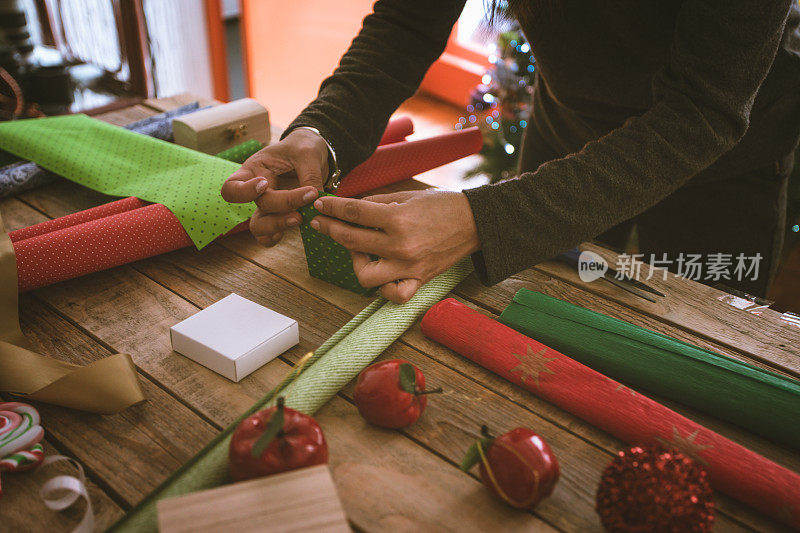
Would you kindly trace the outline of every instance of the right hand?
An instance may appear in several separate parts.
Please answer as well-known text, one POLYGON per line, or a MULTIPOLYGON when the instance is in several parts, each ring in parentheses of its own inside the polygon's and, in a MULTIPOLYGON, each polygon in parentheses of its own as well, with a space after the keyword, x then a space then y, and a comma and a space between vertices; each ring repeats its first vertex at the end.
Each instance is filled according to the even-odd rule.
POLYGON ((303 221, 296 209, 315 201, 324 184, 324 176, 328 176, 328 149, 323 139, 309 130, 295 129, 282 140, 264 148, 246 160, 240 169, 233 173, 223 185, 221 192, 223 199, 231 203, 246 203, 255 201, 257 208, 250 221, 250 230, 260 244, 267 247, 275 246, 281 239, 286 229, 297 226, 303 221))

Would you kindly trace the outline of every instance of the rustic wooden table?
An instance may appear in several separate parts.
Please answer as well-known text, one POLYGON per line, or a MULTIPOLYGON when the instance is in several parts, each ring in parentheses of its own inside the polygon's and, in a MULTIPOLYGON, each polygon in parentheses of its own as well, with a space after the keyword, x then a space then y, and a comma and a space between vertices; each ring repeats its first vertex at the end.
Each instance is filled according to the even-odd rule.
MULTIPOLYGON (((273 386, 303 354, 317 347, 370 301, 308 276, 300 236, 295 230, 273 249, 261 248, 248 233, 220 239, 200 252, 188 248, 21 295, 21 326, 38 352, 83 365, 117 351, 132 355, 148 401, 109 417, 40 404, 48 452, 70 455, 86 466, 99 530, 111 525, 273 386), (168 327, 233 292, 296 319, 300 323, 301 344, 236 384, 170 350, 168 327)), ((352 383, 315 414, 329 442, 331 470, 350 521, 357 530, 457 530, 461 531, 540 530, 588 531, 601 529, 594 507, 595 491, 603 468, 623 443, 425 338, 416 325, 383 353, 379 359, 404 358, 423 368, 428 382, 450 392, 432 399, 422 420, 403 431, 387 431, 367 425, 352 405, 352 383), (512 510, 492 498, 475 477, 458 471, 457 464, 485 422, 497 433, 517 426, 531 426, 551 444, 561 465, 561 479, 553 495, 531 513, 512 510)), ((519 288, 526 287, 683 340, 798 377, 800 373, 800 329, 780 321, 777 313, 766 309, 760 317, 736 309, 718 300, 723 293, 684 279, 655 277, 647 282, 668 295, 652 304, 604 283, 583 284, 566 266, 547 262, 492 287, 483 287, 472 274, 452 295, 488 313, 498 315, 519 288)), ((108 202, 113 199, 65 180, 0 201, 0 210, 9 231, 108 202)), ((56 515, 45 508, 38 498, 38 473, 4 475, 0 514, 0 528, 15 531, 67 530, 75 525, 80 509, 56 515)), ((800 455, 712 418, 667 401, 671 407, 791 469, 800 472, 800 455)), ((717 531, 779 529, 772 521, 718 493, 717 531)), ((98 117, 120 126, 195 99, 186 95, 147 102, 98 117)), ((609 252, 595 248, 609 260, 609 252)))

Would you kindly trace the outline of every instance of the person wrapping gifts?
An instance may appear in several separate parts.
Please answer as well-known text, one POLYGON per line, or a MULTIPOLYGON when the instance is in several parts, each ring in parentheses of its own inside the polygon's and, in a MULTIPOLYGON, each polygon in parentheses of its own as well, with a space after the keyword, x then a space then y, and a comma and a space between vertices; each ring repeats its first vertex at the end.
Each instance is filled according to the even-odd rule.
MULTIPOLYGON (((250 229, 264 247, 279 243, 286 229, 302 223, 297 208, 312 202, 320 213, 311 226, 352 250, 355 273, 363 287, 380 287, 381 294, 396 302, 407 301, 421 285, 469 254, 482 281, 490 285, 592 238, 621 248, 635 222, 644 257, 670 258, 673 269, 687 253, 760 258, 758 275, 724 282, 758 296, 766 293, 776 268, 783 240, 787 182, 800 132, 800 8, 795 0, 698 0, 673 2, 513 0, 507 2, 531 44, 538 68, 532 96, 532 114, 523 144, 518 177, 461 192, 417 191, 374 196, 359 200, 317 195, 372 154, 393 111, 417 89, 426 71, 442 52, 466 0, 379 0, 333 74, 323 82, 318 96, 286 129, 281 141, 258 152, 225 182, 221 193, 228 202, 257 202, 250 229), (292 170, 299 180, 288 186, 286 175, 292 170)), ((488 7, 491 17, 500 2, 493 0, 488 7)))

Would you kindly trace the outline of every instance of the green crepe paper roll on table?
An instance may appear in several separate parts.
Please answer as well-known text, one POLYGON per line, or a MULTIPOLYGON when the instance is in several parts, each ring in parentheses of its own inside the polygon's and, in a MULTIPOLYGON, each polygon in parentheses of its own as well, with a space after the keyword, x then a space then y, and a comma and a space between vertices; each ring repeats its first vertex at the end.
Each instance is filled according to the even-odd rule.
POLYGON ((257 152, 264 146, 254 138, 249 140, 216 154, 217 157, 238 163, 244 163, 244 161, 257 152))
POLYGON ((254 413, 273 404, 278 396, 284 396, 287 405, 311 415, 323 405, 398 338, 428 309, 447 295, 452 289, 472 272, 473 268, 469 258, 465 258, 448 270, 423 286, 407 303, 398 305, 378 297, 318 348, 296 378, 296 371, 243 414, 115 524, 109 531, 134 533, 157 530, 157 502, 162 499, 216 487, 228 482, 228 451, 231 435, 240 421, 254 413))
POLYGON ((0 123, 0 148, 87 187, 114 196, 135 196, 143 200, 165 205, 178 219, 195 245, 200 249, 241 222, 248 220, 255 209, 255 204, 229 204, 221 198, 220 189, 226 178, 240 167, 236 163, 143 135, 80 114, 0 123))
MULTIPOLYGON (((364 288, 359 282, 354 272, 351 255, 349 251, 331 238, 310 227, 310 221, 320 213, 313 207, 313 203, 302 207, 298 210, 303 218, 300 229, 303 244, 307 260, 309 275, 362 295, 369 296, 374 295, 378 288, 364 288)), ((320 196, 335 196, 327 193, 321 193, 320 196)))
POLYGON ((800 381, 795 380, 678 340, 568 303, 527 289, 520 289, 499 318, 500 322, 570 357, 611 378, 676 401, 743 427, 768 439, 796 449, 800 447, 800 381))

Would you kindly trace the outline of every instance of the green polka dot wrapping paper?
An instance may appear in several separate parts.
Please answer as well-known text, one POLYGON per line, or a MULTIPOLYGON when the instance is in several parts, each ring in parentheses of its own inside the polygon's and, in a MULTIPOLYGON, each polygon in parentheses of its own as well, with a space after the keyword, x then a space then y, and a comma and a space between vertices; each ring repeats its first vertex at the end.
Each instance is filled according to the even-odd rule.
MULTIPOLYGON (((346 248, 329 237, 310 227, 310 223, 313 218, 320 214, 314 207, 312 203, 298 209, 303 218, 300 230, 310 275, 361 295, 370 296, 375 294, 378 288, 365 288, 359 283, 354 271, 350 253, 346 248)), ((323 192, 320 196, 335 196, 323 192)))
POLYGON ((135 196, 144 200, 165 205, 178 219, 195 245, 199 250, 241 222, 247 220, 255 209, 255 204, 229 204, 221 198, 220 189, 226 178, 239 168, 239 164, 160 140, 148 137, 81 115, 72 115, 4 122, 0 123, 0 149, 34 162, 47 169, 84 186, 113 196, 135 196))
POLYGON ((251 156, 260 150, 264 146, 254 138, 249 140, 216 154, 217 157, 238 163, 243 163, 251 156))

